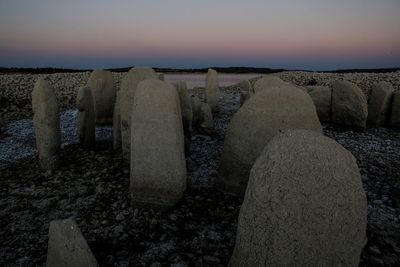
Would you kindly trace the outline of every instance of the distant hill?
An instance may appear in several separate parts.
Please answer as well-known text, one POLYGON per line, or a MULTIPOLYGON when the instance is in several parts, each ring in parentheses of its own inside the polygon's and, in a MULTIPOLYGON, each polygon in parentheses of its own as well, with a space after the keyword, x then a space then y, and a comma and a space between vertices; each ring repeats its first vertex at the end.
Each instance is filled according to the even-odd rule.
MULTIPOLYGON (((53 68, 48 67, 46 68, 12 68, 0 67, 0 73, 6 74, 7 73, 15 73, 38 74, 65 73, 76 73, 81 72, 92 71, 92 69, 75 69, 53 68)), ((209 67, 214 69, 218 72, 225 73, 261 73, 263 74, 276 73, 289 70, 283 69, 262 68, 248 67, 209 67)), ((400 71, 400 68, 381 68, 377 69, 349 69, 321 71, 317 71, 315 72, 334 73, 386 73, 391 72, 400 71)), ((154 68, 155 72, 172 73, 206 73, 208 70, 208 68, 191 68, 187 69, 165 68, 154 68)), ((133 67, 126 67, 122 68, 111 68, 106 70, 114 72, 126 72, 133 67)), ((308 70, 291 70, 294 71, 301 71, 314 72, 308 70)))

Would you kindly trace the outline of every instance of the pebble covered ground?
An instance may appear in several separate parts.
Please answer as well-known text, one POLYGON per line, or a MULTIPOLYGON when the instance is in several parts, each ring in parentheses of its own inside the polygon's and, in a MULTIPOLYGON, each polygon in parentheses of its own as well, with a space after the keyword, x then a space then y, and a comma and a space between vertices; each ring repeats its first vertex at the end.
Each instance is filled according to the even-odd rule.
MULTIPOLYGON (((74 218, 101 266, 226 266, 233 249, 241 200, 234 196, 222 193, 214 188, 226 129, 230 120, 239 107, 239 95, 235 87, 221 90, 221 111, 215 118, 216 131, 212 136, 198 131, 193 137, 191 152, 186 158, 188 173, 188 189, 183 199, 171 210, 160 212, 150 209, 135 209, 130 206, 129 193, 129 167, 112 148, 111 129, 107 128, 100 130, 100 138, 93 150, 81 149, 77 143, 75 127, 76 111, 65 110, 62 118, 64 144, 61 151, 62 164, 58 170, 45 172, 40 171, 35 153, 28 155, 23 154, 3 164, 0 181, 0 266, 44 266, 46 258, 49 222, 54 219, 74 218)), ((400 132, 383 128, 374 128, 358 131, 331 125, 324 125, 324 134, 336 140, 352 153, 357 159, 368 200, 368 241, 360 260, 360 266, 400 266, 400 194, 396 186, 400 176, 400 132)), ((7 124, 0 136, 0 149, 5 148, 4 140, 19 142, 16 138, 10 138, 18 133, 26 146, 34 149, 34 140, 31 129, 31 121, 27 118, 7 124)), ((197 89, 190 91, 203 97, 203 90, 197 89)), ((9 153, 15 156, 18 146, 9 153)))

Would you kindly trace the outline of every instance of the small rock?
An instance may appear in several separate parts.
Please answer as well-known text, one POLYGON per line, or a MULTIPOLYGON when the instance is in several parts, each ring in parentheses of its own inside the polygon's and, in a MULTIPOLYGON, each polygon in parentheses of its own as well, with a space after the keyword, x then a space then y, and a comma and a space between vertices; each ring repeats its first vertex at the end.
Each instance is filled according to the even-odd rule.
POLYGON ((125 216, 124 215, 120 213, 120 214, 117 215, 116 218, 117 221, 121 221, 125 219, 125 216))

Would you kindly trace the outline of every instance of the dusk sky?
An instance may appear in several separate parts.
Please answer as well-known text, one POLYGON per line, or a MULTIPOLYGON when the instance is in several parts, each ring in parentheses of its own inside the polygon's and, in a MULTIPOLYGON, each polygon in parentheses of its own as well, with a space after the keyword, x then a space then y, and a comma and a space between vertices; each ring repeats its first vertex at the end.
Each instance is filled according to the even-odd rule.
POLYGON ((400 0, 282 0, 278 1, 256 0, 245 1, 241 0, 161 0, 157 1, 109 0, 88 1, 78 0, 0 0, 0 66, 9 67, 111 68, 116 67, 141 66, 185 68, 189 67, 232 66, 265 67, 293 69, 326 70, 342 68, 367 68, 400 67, 400 0))

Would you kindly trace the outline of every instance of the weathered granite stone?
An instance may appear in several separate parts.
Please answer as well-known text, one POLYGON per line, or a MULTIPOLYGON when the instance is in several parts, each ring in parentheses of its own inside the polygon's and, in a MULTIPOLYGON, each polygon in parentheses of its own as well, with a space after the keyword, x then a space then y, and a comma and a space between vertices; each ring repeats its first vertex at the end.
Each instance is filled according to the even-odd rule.
POLYGON ((252 266, 358 266, 362 249, 366 243, 367 207, 366 196, 362 186, 361 178, 356 161, 353 155, 332 139, 311 131, 299 130, 289 130, 274 137, 260 155, 251 170, 249 181, 243 204, 240 211, 235 247, 229 265, 233 267, 252 266))
POLYGON ((218 75, 216 71, 212 69, 209 69, 206 78, 206 86, 205 90, 206 98, 207 103, 209 104, 212 112, 218 112, 219 110, 219 92, 218 75))
POLYGON ((86 147, 90 147, 94 146, 95 142, 95 115, 93 99, 92 92, 90 88, 86 86, 80 88, 78 92, 76 105, 78 110, 78 123, 79 141, 82 146, 86 147))
POLYGON ((367 119, 368 113, 367 101, 365 96, 361 89, 357 86, 347 81, 335 81, 332 85, 332 121, 338 124, 360 128, 365 128, 367 119))
POLYGON ((137 85, 142 81, 147 79, 158 78, 156 73, 153 69, 144 67, 142 68, 134 68, 130 69, 128 73, 124 77, 121 82, 121 87, 119 92, 120 96, 120 105, 121 127, 121 133, 122 153, 124 160, 129 161, 130 155, 131 125, 131 118, 133 105, 134 101, 134 97, 136 90, 137 85))
POLYGON ((250 170, 262 150, 274 136, 280 131, 286 129, 308 129, 321 133, 322 129, 316 111, 315 107, 310 96, 303 91, 295 87, 289 85, 285 87, 271 87, 263 89, 252 96, 239 110, 234 116, 230 123, 225 137, 223 150, 219 172, 219 184, 223 190, 241 195, 244 194, 247 184, 250 170))
POLYGON ((115 100, 116 93, 116 89, 114 79, 112 73, 104 70, 100 69, 93 71, 88 81, 87 86, 92 90, 92 94, 94 102, 94 106, 96 117, 96 124, 112 124, 112 119, 115 100))
POLYGON ((368 102, 368 117, 367 122, 369 126, 385 126, 389 118, 390 114, 389 114, 392 102, 392 98, 394 90, 393 86, 387 82, 381 82, 372 86, 368 102))
POLYGON ((59 110, 56 97, 52 88, 47 81, 42 78, 39 78, 34 87, 32 94, 33 122, 36 140, 36 145, 38 150, 40 167, 44 170, 50 170, 55 169, 59 166, 60 133, 59 110))
POLYGON ((80 230, 74 220, 69 219, 65 220, 54 220, 50 222, 48 247, 46 267, 97 267, 98 264, 80 230))
POLYGON ((179 97, 177 91, 172 85, 157 79, 150 79, 141 82, 137 86, 132 113, 131 132, 131 169, 130 190, 133 206, 139 206, 158 207, 162 208, 174 206, 182 197, 186 189, 186 167, 184 151, 184 136, 180 108, 179 97))

